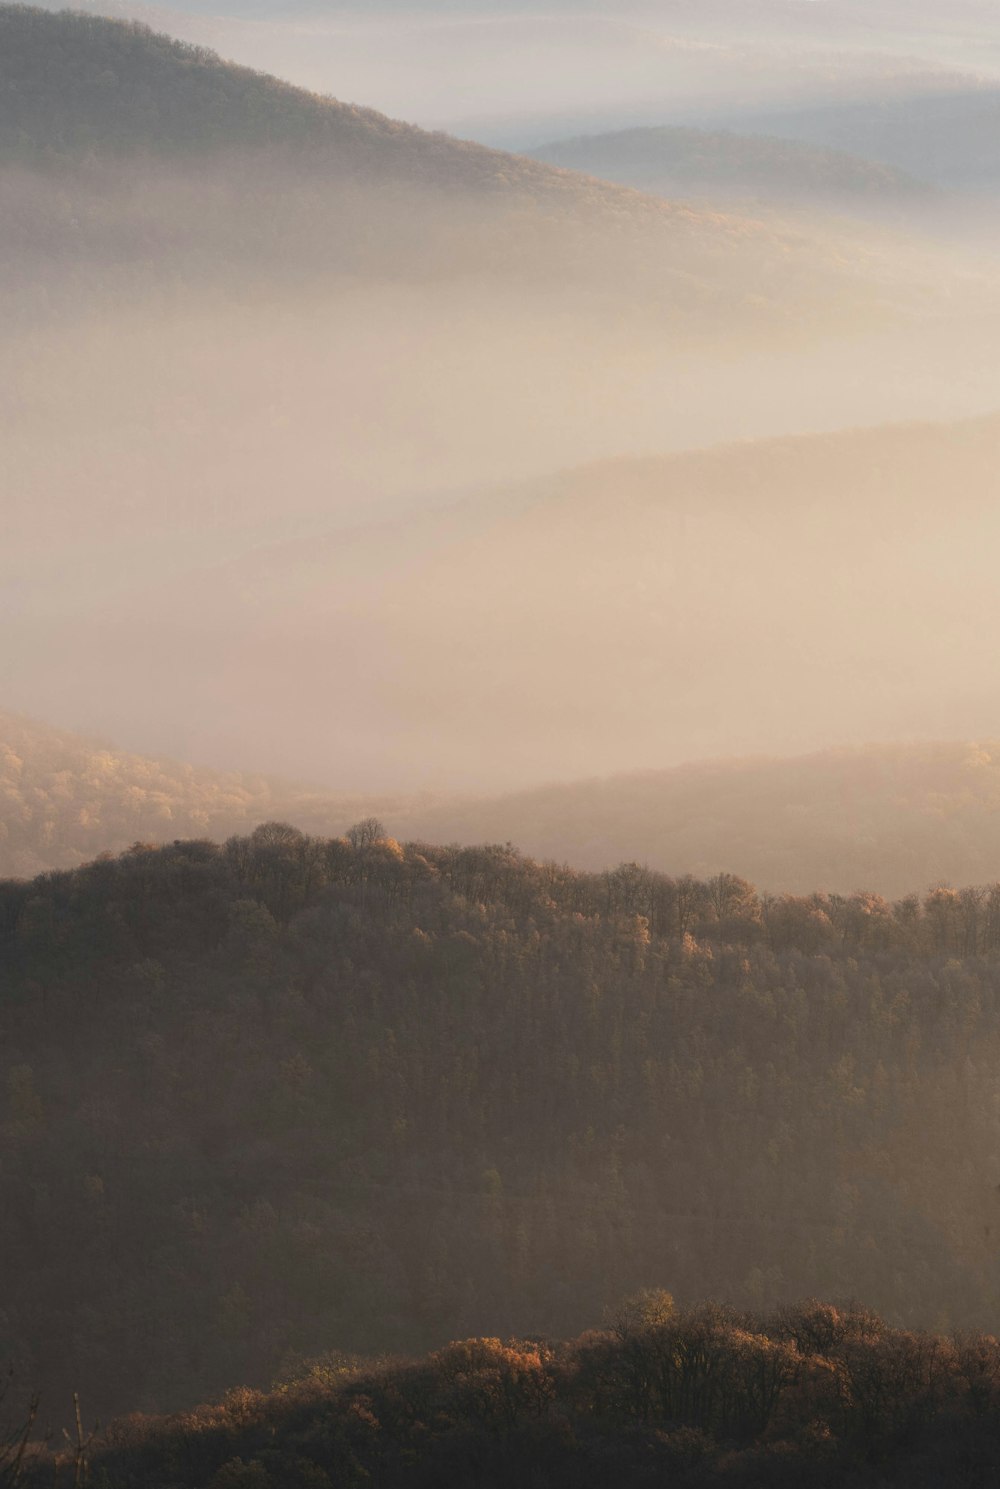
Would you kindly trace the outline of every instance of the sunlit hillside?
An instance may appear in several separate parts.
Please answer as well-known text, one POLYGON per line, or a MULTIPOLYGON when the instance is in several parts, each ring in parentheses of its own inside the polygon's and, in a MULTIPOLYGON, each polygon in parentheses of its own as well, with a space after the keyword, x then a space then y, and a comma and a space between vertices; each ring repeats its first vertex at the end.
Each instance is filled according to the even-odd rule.
MULTIPOLYGON (((48 870, 71 868, 107 852, 118 852, 138 841, 162 843, 179 838, 204 837, 220 840, 275 817, 294 820, 311 829, 339 833, 352 821, 375 810, 399 810, 401 803, 349 795, 325 796, 262 777, 197 769, 174 761, 151 759, 121 751, 106 742, 49 727, 16 715, 0 712, 0 877, 29 877, 48 870)), ((413 810, 415 803, 410 799, 404 809, 413 810)))
POLYGON ((1000 3, 996 0, 184 0, 0 1, 0 1489, 997 1489, 1000 1481, 1000 759, 1000 3))

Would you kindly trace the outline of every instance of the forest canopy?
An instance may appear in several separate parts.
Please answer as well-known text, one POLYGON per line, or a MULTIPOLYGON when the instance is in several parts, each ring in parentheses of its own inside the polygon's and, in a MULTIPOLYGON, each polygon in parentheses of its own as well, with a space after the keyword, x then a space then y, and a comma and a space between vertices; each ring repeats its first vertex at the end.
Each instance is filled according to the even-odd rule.
POLYGON ((0 1311, 0 1354, 57 1402, 84 1385, 94 1413, 189 1407, 241 1381, 262 1388, 304 1356, 420 1351, 466 1335, 574 1334, 618 1298, 645 1287, 667 1287, 685 1307, 709 1296, 770 1308, 810 1295, 863 1297, 899 1327, 995 1328, 995 1245, 1000 1209, 991 1097, 1000 1047, 1000 887, 934 892, 892 903, 873 895, 762 896, 738 876, 668 878, 631 863, 594 875, 524 858, 509 846, 437 847, 360 833, 325 841, 273 822, 221 846, 198 840, 132 850, 81 869, 0 885, 0 1111, 0 1257, 8 1280, 0 1311))

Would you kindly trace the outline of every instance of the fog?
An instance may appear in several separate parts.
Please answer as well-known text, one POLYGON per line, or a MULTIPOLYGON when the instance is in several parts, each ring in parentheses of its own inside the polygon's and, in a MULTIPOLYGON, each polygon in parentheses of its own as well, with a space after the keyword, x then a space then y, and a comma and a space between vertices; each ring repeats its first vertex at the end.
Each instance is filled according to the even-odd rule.
MULTIPOLYGON (((666 201, 343 112, 319 136, 265 143, 174 149, 161 132, 67 165, 20 154, 3 167, 6 338, 0 352, 4 631, 0 684, 6 706, 113 738, 124 747, 227 768, 274 771, 339 791, 496 790, 750 751, 777 754, 882 739, 996 734, 1000 701, 987 679, 996 608, 988 561, 995 534, 995 429, 961 422, 994 412, 1000 362, 992 197, 973 216, 939 181, 890 208, 883 185, 846 203, 832 191, 782 199, 781 157, 750 200, 691 178, 690 202, 666 201)), ((376 29, 404 48, 409 24, 448 47, 485 29, 536 24, 557 39, 567 17, 506 15, 255 19, 251 25, 344 26, 387 62, 376 29)), ((837 10, 851 64, 826 60, 841 92, 857 89, 900 16, 886 8, 877 47, 859 50, 858 16, 837 10)), ((558 79, 595 97, 582 57, 606 18, 578 22, 558 79)), ((534 100, 549 61, 543 47, 518 77, 534 100)), ((688 55, 719 59, 675 7, 688 55)), ((409 75, 440 100, 446 93, 417 50, 409 75)), ((809 30, 795 59, 807 71, 830 37, 809 30)), ((632 89, 613 52, 604 55, 609 87, 632 89)), ((774 7, 787 46, 803 18, 774 7)), ((369 78, 348 50, 345 64, 363 95, 369 78)), ((500 49, 490 55, 508 83, 513 65, 500 49)))
POLYGON ((0 1311, 14 1385, 0 1387, 0 1480, 121 1486, 472 1482, 607 1483, 617 1431, 637 1468, 620 1482, 801 1482, 872 1482, 926 1409, 974 1468, 1000 1411, 995 1275, 997 1062, 1000 1057, 1000 585, 1000 21, 991 0, 671 0, 614 14, 602 5, 191 5, 165 11, 111 0, 195 45, 86 14, 0 5, 0 1042, 0 1248, 20 1286, 0 1311), (908 1327, 992 1331, 932 1342, 820 1304, 773 1317, 774 1340, 741 1312, 606 1314, 576 1352, 548 1347, 640 1288, 670 1284, 685 1307, 709 1295, 772 1310, 803 1296, 859 1297, 908 1327), (24 1461, 36 1381, 77 1426, 24 1461), (103 1439, 87 1437, 85 1410, 134 1413, 103 1439), (429 1349, 430 1365, 385 1376, 384 1363, 429 1349), (719 1368, 724 1332, 742 1377, 719 1368), (551 1474, 547 1438, 573 1460, 551 1474))
POLYGON ((123 746, 228 767, 271 770, 341 790, 492 789, 730 753, 791 751, 851 740, 990 733, 1000 700, 986 687, 997 607, 991 557, 996 539, 996 431, 908 428, 823 440, 815 431, 983 413, 996 388, 995 323, 909 294, 835 329, 807 297, 814 319, 790 329, 781 313, 742 320, 726 299, 727 339, 709 297, 704 319, 639 321, 627 305, 478 275, 461 286, 368 281, 275 293, 255 286, 229 302, 206 289, 171 311, 139 304, 26 331, 4 352, 20 397, 4 443, 6 620, 2 688, 9 706, 110 736, 123 746), (735 439, 750 443, 679 463, 656 455, 735 439), (768 448, 754 441, 802 431, 813 436, 768 448))

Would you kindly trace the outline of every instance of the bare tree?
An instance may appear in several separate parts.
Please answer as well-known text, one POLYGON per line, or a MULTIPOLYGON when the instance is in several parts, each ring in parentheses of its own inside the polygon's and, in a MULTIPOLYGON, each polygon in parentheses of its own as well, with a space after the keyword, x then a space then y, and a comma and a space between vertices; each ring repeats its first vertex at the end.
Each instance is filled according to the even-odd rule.
MULTIPOLYGON (((39 1397, 37 1392, 32 1395, 24 1412, 12 1425, 0 1428, 0 1489, 10 1489, 21 1482, 25 1458, 39 1408, 39 1397)), ((14 1377, 12 1369, 0 1390, 0 1411, 5 1407, 13 1384, 14 1377)))
POLYGON ((362 848, 369 847, 386 837, 386 831, 382 822, 374 816, 370 816, 352 825, 346 832, 346 838, 353 848, 362 848))

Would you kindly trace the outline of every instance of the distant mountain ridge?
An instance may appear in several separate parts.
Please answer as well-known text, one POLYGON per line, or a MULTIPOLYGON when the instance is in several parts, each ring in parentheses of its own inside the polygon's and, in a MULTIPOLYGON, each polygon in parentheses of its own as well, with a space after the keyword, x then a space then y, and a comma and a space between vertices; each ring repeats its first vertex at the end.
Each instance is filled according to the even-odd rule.
POLYGON ((225 838, 276 817, 306 831, 337 835, 357 820, 376 814, 400 840, 512 842, 535 856, 594 871, 632 860, 678 875, 735 871, 771 891, 870 889, 897 896, 942 880, 957 884, 985 882, 1000 878, 1000 742, 874 745, 786 759, 719 760, 550 786, 492 797, 458 798, 323 792, 248 773, 213 771, 123 752, 94 740, 0 711, 0 877, 28 877, 47 870, 68 868, 139 841, 168 842, 185 837, 225 838))
POLYGON ((774 891, 802 892, 818 886, 844 894, 863 888, 899 896, 941 881, 956 884, 988 882, 1000 873, 1000 740, 976 743, 892 744, 825 751, 792 759, 718 760, 540 788, 482 801, 437 805, 416 814, 421 833, 435 840, 512 840, 528 852, 592 870, 633 859, 669 873, 704 875, 730 870, 774 891))
POLYGON ((872 201, 892 202, 926 195, 926 188, 915 176, 857 155, 779 137, 675 126, 651 126, 551 141, 528 152, 534 158, 649 192, 677 195, 760 197, 772 203, 791 200, 872 201))
POLYGON ((983 84, 972 89, 944 90, 914 98, 899 96, 764 113, 741 120, 732 126, 748 133, 777 134, 815 146, 861 154, 895 169, 911 172, 941 187, 996 190, 1000 185, 1000 87, 983 84))

